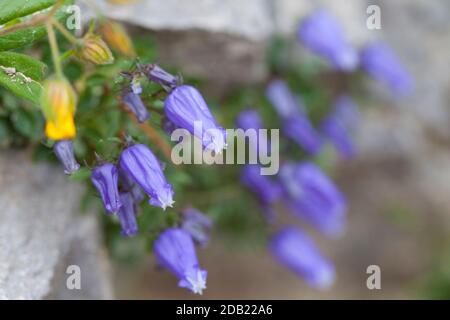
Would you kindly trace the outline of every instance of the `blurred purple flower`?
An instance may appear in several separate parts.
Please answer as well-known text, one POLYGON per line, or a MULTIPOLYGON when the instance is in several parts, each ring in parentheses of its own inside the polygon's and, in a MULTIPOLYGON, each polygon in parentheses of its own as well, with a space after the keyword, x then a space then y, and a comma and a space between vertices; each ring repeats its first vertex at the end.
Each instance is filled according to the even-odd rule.
POLYGON ((142 123, 146 121, 150 116, 150 115, 146 107, 143 103, 141 98, 140 95, 136 94, 133 92, 129 92, 124 95, 123 100, 127 107, 136 117, 140 123, 142 123))
POLYGON ((172 186, 167 182, 162 170, 159 162, 149 148, 142 144, 136 144, 125 149, 120 156, 120 166, 150 197, 149 204, 163 208, 164 210, 168 207, 172 207, 173 203, 173 193, 172 186))
POLYGON ((318 249, 315 245, 310 237, 293 227, 285 227, 271 238, 269 248, 274 257, 283 265, 304 279, 311 287, 321 289, 327 289, 333 284, 335 277, 335 270, 333 265, 327 259, 323 257, 318 249))
POLYGON ((213 224, 212 220, 207 216, 198 210, 193 208, 188 208, 182 211, 182 223, 181 228, 189 233, 195 242, 204 247, 208 242, 210 238, 210 234, 213 224))
POLYGON ((269 155, 270 146, 270 142, 267 140, 267 136, 261 135, 260 138, 258 130, 262 129, 263 125, 262 119, 257 111, 252 109, 247 109, 249 110, 242 111, 238 116, 236 120, 236 126, 244 131, 251 130, 251 129, 256 130, 257 137, 257 141, 250 141, 251 147, 255 149, 257 153, 263 156, 269 155))
POLYGON ((316 154, 321 150, 322 144, 321 138, 309 120, 304 110, 304 108, 297 100, 284 81, 278 79, 271 82, 266 89, 266 95, 269 100, 283 121, 283 126, 282 131, 284 135, 293 140, 311 154, 316 154))
POLYGON ((152 81, 158 83, 163 86, 165 90, 169 91, 176 87, 181 81, 180 77, 178 76, 174 76, 155 64, 150 64, 148 70, 149 70, 147 74, 148 78, 152 81))
POLYGON ((414 84, 413 78, 411 76, 404 67, 401 62, 391 49, 386 45, 382 43, 371 43, 362 50, 361 57, 361 67, 371 76, 382 83, 384 83, 391 91, 391 92, 400 96, 404 96, 408 94, 413 90, 414 84))
POLYGON ((64 167, 64 173, 69 175, 79 170, 80 166, 77 162, 74 155, 73 149, 73 145, 71 140, 59 140, 54 145, 53 149, 57 157, 61 163, 64 167))
POLYGON ((267 176, 261 175, 260 171, 261 167, 258 165, 245 165, 241 171, 241 182, 250 190, 256 195, 260 202, 264 205, 269 205, 275 202, 280 198, 282 189, 278 183, 267 176))
POLYGON ((122 235, 126 237, 131 237, 137 234, 138 228, 136 218, 136 209, 134 200, 132 195, 128 192, 120 192, 120 198, 122 205, 117 214, 121 227, 122 231, 122 235))
POLYGON ((343 195, 335 185, 315 164, 308 162, 301 162, 299 163, 286 163, 281 167, 279 177, 285 195, 287 207, 295 214, 309 222, 320 231, 329 236, 335 236, 343 231, 347 206, 343 195))
POLYGON ((165 105, 164 110, 167 117, 174 125, 180 128, 184 128, 201 140, 204 147, 209 150, 214 150, 215 154, 220 153, 226 148, 226 131, 217 124, 201 94, 192 86, 183 85, 174 89, 169 95, 165 101, 165 105), (198 124, 202 126, 197 129, 198 124))
POLYGON ((298 38, 304 45, 314 53, 321 56, 329 61, 335 69, 346 71, 352 71, 358 66, 358 55, 355 49, 348 43, 338 22, 331 14, 323 10, 318 10, 304 18, 299 27, 298 32, 298 38))
POLYGON ((351 137, 351 133, 356 127, 358 120, 358 109, 352 99, 347 96, 341 96, 335 102, 333 111, 323 120, 320 127, 322 132, 331 142, 341 156, 345 159, 350 159, 355 155, 356 151, 355 144, 351 137))
POLYGON ((91 179, 93 184, 100 194, 105 209, 107 213, 117 213, 122 205, 119 197, 118 184, 118 171, 116 166, 110 163, 106 163, 96 167, 92 170, 91 179))
POLYGON ((154 253, 158 262, 176 276, 179 280, 178 285, 183 288, 186 288, 196 294, 201 294, 206 287, 207 271, 200 268, 197 258, 193 241, 190 235, 187 231, 177 228, 170 228, 163 231, 154 243, 154 253))

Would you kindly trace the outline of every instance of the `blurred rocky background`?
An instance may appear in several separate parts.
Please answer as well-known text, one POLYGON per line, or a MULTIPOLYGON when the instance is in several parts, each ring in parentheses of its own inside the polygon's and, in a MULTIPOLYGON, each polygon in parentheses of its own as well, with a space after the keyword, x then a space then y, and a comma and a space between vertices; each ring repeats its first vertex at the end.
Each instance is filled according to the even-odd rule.
MULTIPOLYGON (((346 1, 318 0, 314 1, 286 0, 143 0, 127 5, 112 5, 102 1, 91 1, 97 8, 89 8, 80 1, 83 17, 87 19, 89 10, 97 10, 110 17, 127 23, 134 33, 146 34, 157 43, 162 64, 170 64, 188 74, 207 80, 210 95, 224 96, 231 88, 264 80, 267 72, 265 68, 266 48, 271 37, 278 32, 293 37, 297 22, 313 9, 321 7, 332 11, 341 22, 349 38, 356 46, 373 39, 382 39, 394 48, 416 79, 416 88, 413 95, 405 100, 392 102, 383 90, 374 85, 371 90, 381 98, 364 110, 362 123, 357 136, 360 152, 356 160, 341 164, 335 177, 349 200, 350 208, 347 232, 342 238, 331 241, 318 240, 325 253, 336 263, 338 279, 331 291, 321 292, 310 289, 300 280, 277 265, 263 249, 241 248, 215 237, 209 247, 199 253, 202 264, 209 272, 209 283, 204 298, 387 298, 450 297, 450 108, 450 90, 448 60, 450 53, 450 2, 443 0, 346 1), (368 290, 366 286, 366 268, 370 265, 380 265, 382 277, 382 290, 368 290), (367 6, 377 4, 381 9, 381 30, 367 30, 367 6)), ((29 166, 26 154, 11 153, 0 156, 0 199, 3 206, 0 215, 0 298, 109 298, 114 296, 118 298, 196 298, 176 286, 176 280, 166 272, 156 270, 152 258, 137 265, 124 267, 120 262, 112 261, 112 270, 101 240, 95 213, 79 216, 80 189, 61 175, 49 174, 49 165, 29 166), (65 290, 66 266, 72 263, 81 265, 83 290, 75 292, 65 290)))

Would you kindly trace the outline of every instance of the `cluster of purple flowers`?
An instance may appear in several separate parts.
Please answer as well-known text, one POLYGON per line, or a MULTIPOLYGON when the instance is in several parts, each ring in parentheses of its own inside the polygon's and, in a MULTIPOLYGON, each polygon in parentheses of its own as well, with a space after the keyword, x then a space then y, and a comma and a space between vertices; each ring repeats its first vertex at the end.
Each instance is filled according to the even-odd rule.
MULTIPOLYGON (((247 165, 242 168, 241 182, 254 193, 267 217, 273 219, 273 205, 278 202, 300 219, 310 224, 326 236, 334 236, 342 232, 345 225, 347 206, 344 196, 332 181, 312 160, 296 162, 285 159, 276 177, 262 176, 260 164, 247 165)), ((174 192, 172 186, 166 179, 162 165, 148 145, 128 143, 115 162, 102 161, 92 170, 91 179, 93 185, 100 195, 106 213, 117 217, 124 237, 132 237, 138 233, 137 215, 142 202, 148 197, 148 204, 166 210, 174 205, 174 192)), ((182 84, 181 77, 172 75, 156 65, 150 64, 141 68, 137 77, 130 75, 130 85, 122 92, 122 102, 140 123, 148 121, 150 114, 142 98, 141 76, 160 85, 168 94, 164 102, 164 115, 162 127, 167 133, 182 127, 200 140, 205 150, 221 153, 227 146, 225 130, 217 123, 200 92, 192 86, 182 84), (195 130, 197 123, 201 124, 203 131, 195 130)), ((369 44, 360 53, 348 43, 336 20, 326 11, 317 11, 303 20, 298 30, 298 39, 314 53, 328 60, 335 70, 349 72, 360 67, 374 78, 384 83, 396 94, 407 94, 412 88, 414 82, 390 49, 385 45, 377 43, 369 44)), ((294 94, 283 80, 275 79, 269 83, 266 89, 266 97, 273 106, 281 121, 283 135, 294 142, 312 157, 320 153, 325 143, 330 142, 344 159, 354 157, 356 150, 351 134, 358 123, 358 108, 348 95, 342 95, 336 98, 331 111, 323 119, 317 127, 311 122, 300 98, 294 94)), ((154 243, 154 253, 159 263, 175 275, 179 281, 178 285, 200 295, 206 287, 207 272, 200 267, 196 254, 195 244, 203 246, 208 242, 212 224, 212 220, 195 208, 186 208, 180 214, 180 223, 162 232, 154 243)), ((292 226, 286 226, 271 237, 269 247, 274 257, 289 269, 301 276, 313 287, 326 288, 333 282, 335 274, 334 268, 305 233, 292 226)), ((54 152, 63 165, 65 174, 72 174, 80 168, 74 156, 72 141, 62 140, 54 144, 54 152)), ((239 114, 236 125, 245 130, 263 128, 262 118, 256 110, 248 109, 239 114)), ((269 140, 259 140, 251 147, 265 155, 270 148, 269 140)))
MULTIPOLYGON (((162 165, 149 147, 143 144, 134 144, 127 140, 127 146, 122 150, 116 163, 102 161, 91 171, 91 181, 101 198, 106 214, 117 216, 121 229, 121 234, 126 237, 135 236, 138 232, 137 214, 141 203, 147 195, 149 205, 165 209, 174 205, 174 191, 164 174, 162 165)), ((213 221, 195 208, 188 208, 181 211, 179 226, 168 229, 161 233, 154 243, 154 253, 159 263, 174 274, 179 280, 179 286, 200 294, 206 287, 206 272, 200 268, 197 260, 194 243, 204 247, 208 241, 213 221)), ((156 65, 151 64, 142 69, 149 80, 160 84, 168 94, 164 106, 164 121, 171 129, 182 128, 195 135, 194 125, 197 121, 206 129, 205 133, 198 137, 202 142, 204 148, 219 153, 226 147, 226 140, 225 130, 219 126, 198 90, 191 86, 181 84, 181 78, 173 76, 156 65), (217 134, 211 134, 207 129, 214 129, 217 134)), ((126 75, 130 80, 130 86, 123 91, 122 102, 140 123, 147 121, 151 115, 141 98, 142 88, 137 77, 126 75)), ((63 165, 65 174, 72 174, 80 168, 74 156, 72 141, 62 140, 54 145, 55 154, 63 165)))
MULTIPOLYGON (((276 177, 261 176, 258 165, 246 165, 241 172, 241 181, 255 195, 261 206, 263 213, 273 221, 272 207, 275 202, 283 204, 285 208, 303 221, 308 223, 326 236, 333 237, 342 233, 345 225, 347 206, 345 198, 339 189, 325 173, 312 161, 293 162, 285 159, 276 177)), ((359 67, 367 72, 372 77, 387 85, 394 94, 401 95, 408 93, 412 87, 412 79, 393 53, 386 45, 379 43, 372 43, 363 48, 360 54, 346 39, 338 23, 332 15, 320 9, 307 17, 301 23, 298 30, 298 39, 312 52, 326 59, 336 71, 351 72, 359 67)), ((270 81, 266 89, 266 96, 281 120, 281 131, 283 135, 294 142, 310 156, 316 156, 327 142, 331 143, 343 159, 351 159, 356 153, 356 148, 351 136, 359 121, 358 107, 348 95, 342 94, 335 99, 330 111, 316 127, 311 123, 301 98, 292 93, 287 83, 280 79, 270 81)), ((333 283, 335 273, 333 265, 323 256, 310 238, 303 232, 292 226, 286 226, 274 234, 269 241, 269 248, 275 258, 282 264, 303 278, 311 287, 326 288, 333 283)), ((244 130, 251 128, 256 129, 263 127, 261 118, 257 111, 251 109, 241 112, 237 119, 237 125, 244 130)), ((268 141, 258 141, 257 148, 267 148, 268 141)))

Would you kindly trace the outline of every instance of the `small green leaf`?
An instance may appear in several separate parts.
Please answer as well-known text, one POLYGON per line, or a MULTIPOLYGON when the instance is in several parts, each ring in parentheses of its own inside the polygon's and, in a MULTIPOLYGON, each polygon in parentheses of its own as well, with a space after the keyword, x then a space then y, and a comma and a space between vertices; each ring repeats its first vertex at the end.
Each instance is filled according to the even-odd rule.
POLYGON ((91 175, 91 170, 85 167, 82 167, 77 171, 73 173, 70 175, 70 179, 73 181, 83 181, 89 179, 91 175))
POLYGON ((0 52, 0 84, 18 96, 29 100, 37 104, 39 103, 42 87, 39 81, 43 79, 46 69, 46 65, 43 63, 29 56, 12 52, 0 52))
MULTIPOLYGON (((41 26, 27 28, 10 33, 0 36, 0 51, 3 51, 18 48, 23 46, 32 44, 46 35, 46 30, 44 25, 39 25, 41 26)), ((69 14, 67 12, 67 7, 63 7, 55 14, 55 18, 60 21, 64 20, 69 14)))
POLYGON ((13 1, 2 1, 0 4, 0 24, 3 24, 7 22, 17 18, 26 16, 35 12, 42 10, 51 6, 55 4, 56 0, 15 0, 13 1))

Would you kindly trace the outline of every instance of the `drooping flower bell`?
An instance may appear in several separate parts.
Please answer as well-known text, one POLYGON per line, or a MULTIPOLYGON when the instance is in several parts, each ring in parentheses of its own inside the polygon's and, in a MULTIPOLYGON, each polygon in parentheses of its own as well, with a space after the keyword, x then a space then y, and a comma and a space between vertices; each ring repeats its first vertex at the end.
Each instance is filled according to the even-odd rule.
POLYGON ((226 131, 221 127, 218 124, 211 113, 205 101, 197 89, 191 86, 183 85, 174 89, 165 100, 164 112, 169 120, 178 127, 185 129, 195 136, 200 139, 205 149, 212 150, 217 154, 222 152, 226 147, 226 131))
POLYGON ((207 271, 200 268, 196 254, 194 243, 189 233, 183 229, 175 228, 170 228, 162 232, 154 243, 154 253, 159 263, 166 268, 179 279, 178 285, 183 288, 185 288, 196 294, 202 294, 203 290, 206 289, 207 271))
POLYGON ((266 95, 268 99, 274 107, 283 122, 282 133, 302 147, 310 154, 316 154, 321 150, 322 144, 321 138, 309 120, 305 112, 303 107, 292 93, 284 81, 278 79, 271 82, 266 89, 266 95))
POLYGON ((54 143, 53 149, 57 157, 61 163, 64 167, 64 173, 69 175, 79 170, 80 166, 76 160, 74 155, 72 141, 70 140, 61 140, 54 143))
POLYGON ((246 165, 242 168, 240 177, 243 184, 251 191, 256 195, 261 204, 265 205, 269 205, 275 202, 280 198, 282 189, 278 183, 267 176, 261 174, 261 165, 246 165))
POLYGON ((329 139, 336 149, 339 154, 345 159, 350 159, 355 155, 356 151, 355 144, 351 137, 351 133, 356 127, 358 119, 358 112, 357 107, 351 98, 347 96, 340 96, 336 101, 333 107, 333 111, 322 121, 320 126, 323 134, 329 139))
POLYGON ((182 219, 181 228, 189 233, 195 242, 201 246, 205 246, 208 242, 210 237, 210 233, 213 225, 212 219, 207 216, 198 210, 193 208, 187 208, 181 212, 182 219))
POLYGON ((130 58, 132 58, 136 56, 132 41, 131 40, 123 26, 119 23, 108 20, 105 20, 100 23, 99 30, 101 34, 110 47, 124 55, 130 58))
POLYGON ((76 109, 77 97, 75 92, 69 82, 65 78, 57 77, 52 77, 44 82, 41 99, 41 108, 46 119, 45 133, 49 139, 58 140, 68 140, 74 138, 76 135, 76 129, 73 117, 76 109))
POLYGON ((122 230, 121 234, 126 237, 131 237, 137 234, 138 228, 136 218, 136 208, 134 199, 131 193, 127 192, 121 192, 120 195, 120 200, 122 205, 117 213, 122 230))
POLYGON ((76 52, 77 56, 83 61, 87 61, 96 65, 101 65, 112 64, 114 61, 114 57, 111 51, 108 46, 101 37, 92 33, 88 33, 82 39, 78 48, 76 52))
POLYGON ((149 204, 160 207, 164 209, 173 205, 173 190, 171 185, 167 182, 162 170, 160 163, 149 148, 142 144, 136 144, 125 149, 120 156, 120 166, 150 197, 149 204))
POLYGON ((340 26, 334 17, 329 13, 323 10, 318 10, 306 17, 301 23, 298 30, 298 38, 306 47, 316 54, 321 56, 329 61, 335 69, 346 71, 352 71, 358 66, 358 55, 356 51, 347 41, 340 26))
POLYGON ((301 162, 299 163, 286 163, 281 167, 279 175, 280 181, 284 192, 287 207, 295 214, 311 224, 327 236, 335 236, 340 234, 343 230, 347 206, 344 196, 331 180, 325 175, 317 165, 309 162, 301 162))
POLYGON ((107 213, 117 213, 122 205, 119 195, 118 186, 118 170, 116 166, 110 163, 105 163, 96 167, 92 170, 91 179, 92 183, 98 191, 100 195, 105 209, 107 213))
POLYGON ((389 46, 382 43, 375 42, 366 46, 361 53, 361 66, 370 76, 384 84, 390 89, 392 93, 400 96, 404 96, 408 94, 413 90, 414 82, 411 76, 389 46))
POLYGON ((170 91, 176 87, 181 84, 181 80, 180 76, 175 76, 169 73, 156 64, 150 64, 146 66, 147 71, 146 73, 149 80, 159 84, 167 91, 170 91))
POLYGON ((250 141, 252 147, 257 152, 262 155, 268 155, 268 150, 270 150, 270 143, 267 138, 267 136, 259 135, 258 132, 263 126, 263 122, 258 112, 252 109, 247 110, 243 111, 237 116, 236 123, 237 127, 243 129, 244 131, 251 130, 255 130, 256 132, 257 141, 250 141))
POLYGON ((304 279, 311 287, 319 289, 327 289, 333 284, 335 277, 335 269, 331 262, 327 259, 323 257, 311 238, 293 227, 286 227, 274 235, 270 241, 269 248, 273 256, 283 265, 304 279))
POLYGON ((128 92, 127 91, 122 99, 123 102, 127 107, 136 117, 138 121, 138 122, 142 123, 149 119, 150 115, 139 94, 137 94, 132 91, 128 92))

